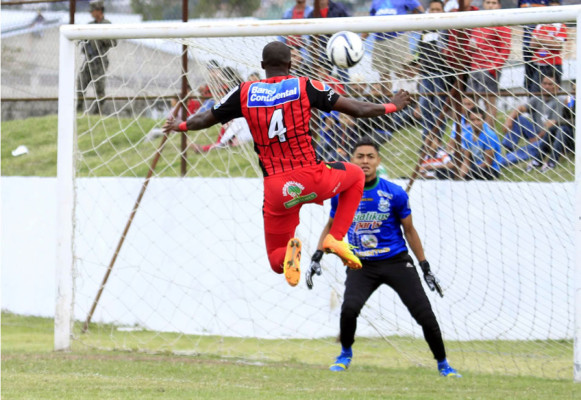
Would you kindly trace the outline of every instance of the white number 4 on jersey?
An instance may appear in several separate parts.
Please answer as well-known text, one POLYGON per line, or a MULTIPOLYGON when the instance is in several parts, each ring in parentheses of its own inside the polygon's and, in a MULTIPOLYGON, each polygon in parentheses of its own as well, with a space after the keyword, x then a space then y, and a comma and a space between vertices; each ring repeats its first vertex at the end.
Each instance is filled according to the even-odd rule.
POLYGON ((284 142, 287 140, 285 134, 287 132, 287 128, 284 124, 283 109, 276 109, 272 115, 269 125, 269 129, 268 134, 269 139, 273 139, 276 136, 278 136, 280 142, 284 142))

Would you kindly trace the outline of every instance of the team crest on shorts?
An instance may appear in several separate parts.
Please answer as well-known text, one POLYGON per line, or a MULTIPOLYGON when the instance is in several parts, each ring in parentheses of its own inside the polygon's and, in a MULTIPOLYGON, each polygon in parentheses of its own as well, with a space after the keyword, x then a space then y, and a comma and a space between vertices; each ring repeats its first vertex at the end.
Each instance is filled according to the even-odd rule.
POLYGON ((284 185, 282 189, 283 196, 288 196, 292 197, 292 199, 284 203, 285 208, 290 208, 300 203, 311 201, 317 197, 316 193, 312 192, 312 193, 306 195, 302 195, 303 190, 305 189, 303 185, 295 181, 287 181, 284 185))

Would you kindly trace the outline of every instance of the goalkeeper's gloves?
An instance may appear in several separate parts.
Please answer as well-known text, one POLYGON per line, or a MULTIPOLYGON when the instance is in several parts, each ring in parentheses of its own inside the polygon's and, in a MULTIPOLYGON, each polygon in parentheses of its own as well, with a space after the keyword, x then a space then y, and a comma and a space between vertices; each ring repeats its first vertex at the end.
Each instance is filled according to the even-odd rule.
POLYGON ((424 275, 424 279, 427 285, 431 291, 436 291, 443 298, 443 292, 440 286, 439 281, 433 273, 431 272, 429 263, 425 260, 419 263, 424 275))
POLYGON ((320 262, 324 253, 320 250, 317 250, 313 255, 311 259, 311 263, 309 268, 306 273, 306 283, 309 289, 312 289, 313 285, 313 278, 314 274, 321 276, 322 271, 320 262))

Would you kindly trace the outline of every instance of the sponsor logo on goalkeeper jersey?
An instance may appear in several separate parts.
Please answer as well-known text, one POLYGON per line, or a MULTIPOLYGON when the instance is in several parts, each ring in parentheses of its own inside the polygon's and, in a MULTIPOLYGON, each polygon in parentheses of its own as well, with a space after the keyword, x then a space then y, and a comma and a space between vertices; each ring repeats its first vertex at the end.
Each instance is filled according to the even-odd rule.
POLYGON ((378 196, 383 197, 387 197, 388 199, 392 199, 393 197, 393 195, 389 193, 385 192, 381 190, 378 190, 377 192, 378 196))
POLYGON ((378 255, 387 253, 391 251, 391 249, 387 247, 384 248, 376 249, 360 251, 356 250, 354 250, 354 252, 357 256, 362 257, 369 257, 376 256, 378 255))
POLYGON ((376 248, 378 244, 378 240, 376 236, 374 235, 362 235, 361 238, 361 245, 367 248, 376 248))
POLYGON ((361 221, 355 223, 354 230, 355 233, 362 233, 363 231, 374 232, 379 232, 379 228, 381 227, 383 222, 381 221, 361 221))
POLYGON ((383 222, 389 218, 390 213, 380 213, 373 211, 362 213, 357 213, 354 218, 354 224, 355 224, 353 229, 355 233, 362 233, 363 231, 374 232, 379 232, 379 228, 382 226, 383 222))
POLYGON ((365 221, 383 221, 388 219, 390 214, 388 213, 380 213, 373 211, 368 211, 370 212, 358 213, 356 214, 354 218, 354 222, 365 221))
POLYGON ((300 97, 300 86, 298 78, 291 78, 276 83, 256 82, 250 85, 248 92, 247 107, 270 107, 275 106, 299 99, 300 97))
POLYGON ((317 196, 315 192, 305 195, 301 195, 304 189, 303 185, 295 181, 288 181, 283 185, 282 192, 283 196, 288 196, 292 197, 292 199, 284 203, 285 208, 290 208, 296 205, 301 203, 310 201, 316 198, 317 196))

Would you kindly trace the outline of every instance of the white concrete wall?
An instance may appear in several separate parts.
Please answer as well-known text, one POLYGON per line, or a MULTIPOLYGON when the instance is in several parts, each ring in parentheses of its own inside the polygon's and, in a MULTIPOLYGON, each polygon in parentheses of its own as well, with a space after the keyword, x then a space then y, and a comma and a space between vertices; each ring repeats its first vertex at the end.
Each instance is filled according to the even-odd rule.
MULTIPOLYGON (((261 213, 262 191, 260 179, 169 178, 152 180, 94 316, 94 320, 169 331, 263 337, 309 337, 334 336, 337 332, 344 269, 333 256, 325 256, 323 276, 315 278, 315 290, 309 291, 302 280, 297 288, 289 288, 283 277, 270 271, 264 250, 261 213)), ((435 182, 416 182, 411 193, 412 216, 425 245, 427 257, 445 289, 445 298, 428 293, 446 339, 524 339, 571 338, 573 333, 574 220, 573 183, 435 182)), ((52 178, 3 177, 2 182, 2 308, 18 313, 51 316, 55 315, 56 180, 52 178)), ((77 273, 75 317, 83 321, 92 302, 141 185, 142 179, 79 179, 76 230, 77 273)), ((360 321, 358 335, 396 334, 422 335, 391 289, 384 286, 373 296, 360 321)), ((304 242, 303 271, 307 266, 328 213, 328 206, 307 205, 301 212, 302 223, 297 234, 304 242)))

